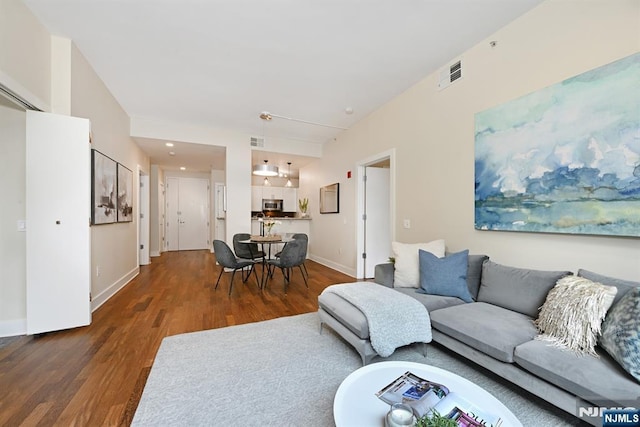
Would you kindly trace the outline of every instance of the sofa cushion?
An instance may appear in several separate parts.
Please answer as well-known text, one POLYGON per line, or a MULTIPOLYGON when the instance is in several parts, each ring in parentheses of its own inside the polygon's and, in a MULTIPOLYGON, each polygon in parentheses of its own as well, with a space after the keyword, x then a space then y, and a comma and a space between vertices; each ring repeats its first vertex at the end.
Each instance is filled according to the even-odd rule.
POLYGON ((436 310, 453 306, 464 304, 462 300, 456 297, 425 294, 418 293, 416 289, 412 288, 396 288, 395 290, 406 295, 408 295, 416 299, 426 307, 429 313, 436 310))
POLYGON ((468 261, 467 282, 470 293, 473 299, 477 301, 478 292, 480 287, 483 264, 485 260, 490 258, 486 255, 481 254, 477 255, 470 254, 468 257, 468 261))
POLYGON ((467 282, 468 260, 468 250, 463 251, 440 258, 427 251, 419 250, 419 282, 420 286, 417 290, 418 293, 446 296, 452 296, 457 297, 468 303, 473 301, 469 291, 467 282))
POLYGON ((626 293, 616 306, 612 308, 602 326, 601 346, 629 373, 638 381, 640 381, 640 288, 634 288, 626 293))
POLYGON ((543 341, 534 340, 517 346, 515 350, 514 361, 521 367, 535 375, 567 391, 596 404, 603 399, 623 405, 629 404, 629 399, 637 399, 640 394, 640 385, 630 376, 608 355, 602 349, 597 348, 598 357, 590 356, 580 356, 575 353, 563 350, 543 341))
POLYGON ((617 291, 616 287, 594 282, 588 279, 572 275, 561 278, 549 292, 537 318, 535 323, 541 333, 536 339, 544 340, 579 353, 595 355, 595 349, 600 333, 602 323, 608 310, 612 303, 617 291))
POLYGON ((344 299, 333 293, 324 293, 318 296, 318 305, 327 312, 361 339, 367 339, 369 336, 369 330, 366 318, 360 310, 344 299))
POLYGON ((411 244, 396 242, 392 242, 392 251, 395 259, 394 282, 394 287, 410 287, 417 288, 419 285, 419 264, 418 253, 419 249, 431 252, 438 257, 444 256, 445 252, 445 244, 444 240, 436 240, 428 243, 419 243, 411 244))
POLYGON ((616 305, 619 300, 632 288, 640 287, 640 282, 631 281, 627 280, 619 279, 603 275, 586 270, 582 269, 578 269, 578 276, 583 277, 596 282, 611 286, 615 286, 618 290, 615 298, 613 302, 612 307, 616 305))
POLYGON ((517 268, 501 265, 488 260, 483 263, 482 278, 477 301, 489 303, 527 315, 533 318, 537 318, 539 309, 543 304, 547 294, 559 279, 572 273, 568 271, 547 271, 517 268))
POLYGON ((516 346, 533 339, 537 332, 531 317, 493 305, 481 302, 476 302, 437 310, 430 313, 432 327, 498 360, 509 363, 513 362, 513 352, 516 346))

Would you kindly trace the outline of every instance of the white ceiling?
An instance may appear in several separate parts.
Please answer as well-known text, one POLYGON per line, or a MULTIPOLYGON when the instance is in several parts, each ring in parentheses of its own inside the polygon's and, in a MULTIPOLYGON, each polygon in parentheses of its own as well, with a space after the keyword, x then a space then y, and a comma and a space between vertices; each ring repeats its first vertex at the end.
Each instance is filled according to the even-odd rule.
MULTIPOLYGON (((73 40, 126 112, 132 117, 144 117, 245 132, 257 136, 273 136, 322 144, 339 134, 338 129, 275 118, 266 124, 258 116, 264 111, 287 117, 345 128, 349 127, 432 72, 440 68, 517 17, 539 4, 540 0, 148 0, 23 0, 50 32, 73 40), (352 114, 345 114, 346 107, 354 109, 352 114)), ((143 140, 140 145, 155 159, 176 161, 160 154, 157 141, 143 140)), ((196 162, 203 157, 198 146, 183 155, 185 162, 196 162)), ((218 155, 214 147, 205 157, 218 155)))

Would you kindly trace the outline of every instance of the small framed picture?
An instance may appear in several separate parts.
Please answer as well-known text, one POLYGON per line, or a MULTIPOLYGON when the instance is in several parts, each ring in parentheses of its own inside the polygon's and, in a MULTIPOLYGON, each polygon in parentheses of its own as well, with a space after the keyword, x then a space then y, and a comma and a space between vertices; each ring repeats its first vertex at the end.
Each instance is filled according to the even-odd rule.
POLYGON ((121 164, 119 162, 117 165, 117 222, 128 222, 133 221, 133 206, 132 202, 133 196, 133 172, 121 164))
POLYGON ((92 153, 92 224, 97 225, 113 223, 117 222, 116 203, 117 169, 117 162, 94 149, 92 153))

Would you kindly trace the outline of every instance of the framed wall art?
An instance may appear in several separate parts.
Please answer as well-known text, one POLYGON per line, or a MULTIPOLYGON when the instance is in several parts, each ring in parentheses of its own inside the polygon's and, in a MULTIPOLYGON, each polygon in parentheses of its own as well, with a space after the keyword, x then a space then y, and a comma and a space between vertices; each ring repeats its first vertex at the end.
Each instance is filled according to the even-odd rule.
POLYGON ((117 167, 117 162, 94 149, 92 151, 92 191, 92 224, 96 225, 113 223, 117 222, 116 203, 117 167))
POLYGON ((132 203, 133 191, 133 172, 119 163, 117 165, 117 222, 128 222, 133 221, 133 207, 132 203))
POLYGON ((640 236, 640 98, 640 52, 477 114, 475 118, 475 228, 482 230, 493 230, 624 236, 640 236))

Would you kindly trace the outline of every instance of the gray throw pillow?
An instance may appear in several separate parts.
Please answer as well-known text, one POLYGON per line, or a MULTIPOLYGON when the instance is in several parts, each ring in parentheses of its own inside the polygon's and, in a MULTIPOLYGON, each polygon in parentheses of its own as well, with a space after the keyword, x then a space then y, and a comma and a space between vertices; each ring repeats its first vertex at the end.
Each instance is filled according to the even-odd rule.
POLYGON ((430 252, 419 250, 420 288, 416 292, 427 294, 457 297, 468 303, 473 301, 472 297, 469 291, 467 281, 468 259, 468 249, 442 258, 437 257, 430 252))
POLYGON ((596 282, 611 286, 615 286, 618 290, 616 296, 612 305, 612 307, 616 305, 619 300, 630 290, 637 287, 640 287, 640 282, 636 282, 627 280, 620 279, 608 276, 582 269, 579 269, 577 275, 596 282))
POLYGON ((539 309, 544 303, 548 293, 560 278, 571 274, 571 271, 549 271, 526 269, 511 267, 498 264, 488 259, 483 265, 481 284, 477 301, 489 303, 527 315, 533 318, 537 318, 539 309))
POLYGON ((468 261, 467 282, 470 293, 474 300, 477 299, 479 289, 481 281, 482 267, 485 260, 489 259, 488 255, 478 254, 479 255, 470 254, 468 257, 468 261))
POLYGON ((600 340, 600 345, 628 372, 640 383, 640 288, 634 288, 626 293, 620 301, 610 309, 602 325, 602 334, 600 340))

